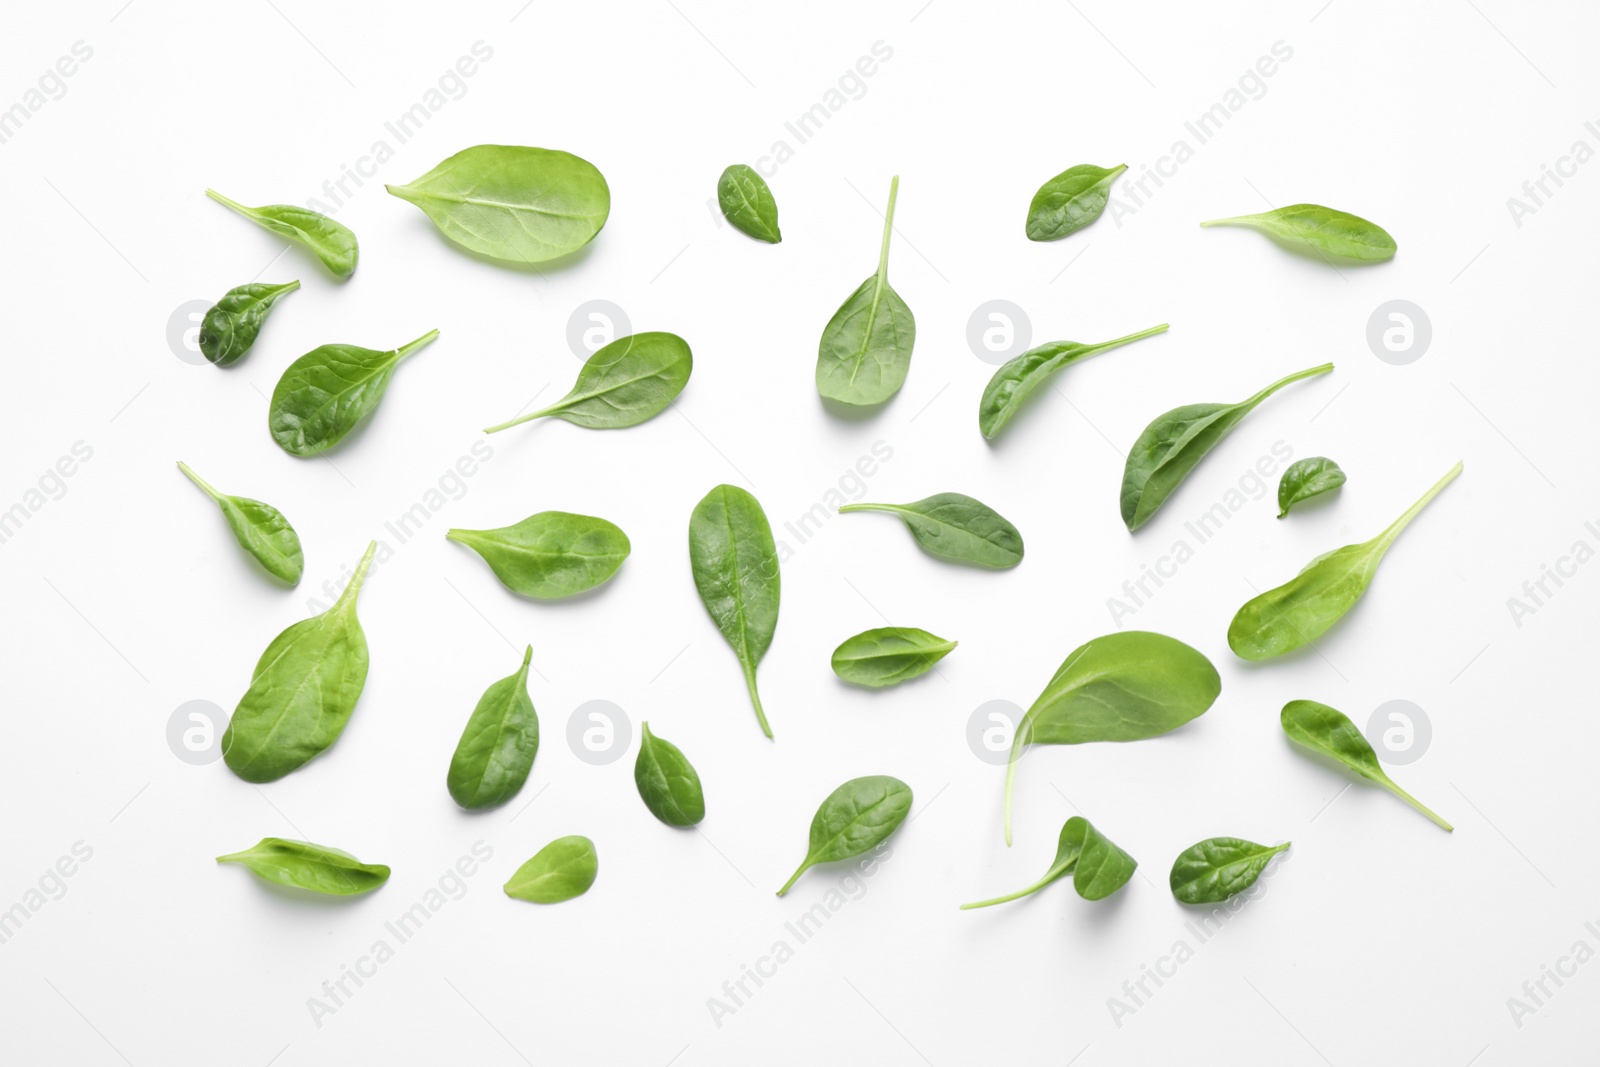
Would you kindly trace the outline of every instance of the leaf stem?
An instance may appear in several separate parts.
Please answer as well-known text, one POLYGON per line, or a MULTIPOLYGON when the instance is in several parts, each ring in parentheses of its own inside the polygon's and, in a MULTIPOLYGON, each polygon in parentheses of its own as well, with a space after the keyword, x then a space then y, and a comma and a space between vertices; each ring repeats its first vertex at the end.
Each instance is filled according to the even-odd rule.
POLYGON ((1027 734, 1028 719, 1025 714, 1022 722, 1018 724, 1013 740, 1010 756, 1007 766, 1004 793, 1004 832, 1005 842, 1008 847, 1012 845, 1012 815, 1016 766, 1027 743, 1025 739, 1027 734))
POLYGON ((1096 354, 1157 334, 1165 332, 1169 329, 1169 324, 1164 323, 1159 325, 1109 341, 1089 346, 1091 353, 1096 354))
POLYGON ((1052 882, 1064 872, 1057 872, 1053 867, 1044 877, 1024 888, 1014 892, 982 901, 960 905, 960 910, 969 910, 986 907, 1008 902, 1036 892, 1052 882))
POLYGON ((795 883, 798 879, 812 864, 811 858, 808 856, 807 858, 777 893, 776 896, 783 897, 795 883))
POLYGON ((220 494, 186 464, 182 461, 178 461, 177 466, 185 475, 199 487, 214 501, 220 501, 220 494))
POLYGON ((1214 226, 1237 225, 1254 226, 1261 215, 1257 214, 1214 219, 1200 222, 1202 228, 1214 226))
POLYGON ((753 667, 745 666, 744 673, 749 693, 753 703, 755 712, 764 735, 769 739, 773 739, 773 734, 766 718, 757 688, 755 671, 753 667))
POLYGON ((898 189, 898 175, 892 177, 889 200, 885 220, 880 252, 880 259, 877 274, 880 286, 886 281, 888 256, 898 189))
POLYGON ((492 434, 552 414, 565 405, 566 397, 563 400, 555 404, 487 428, 483 432, 487 434, 492 434))
POLYGON ((1386 780, 1383 784, 1393 792, 1446 831, 1453 832, 1453 826, 1391 780, 1386 780))
POLYGON ((1243 402, 1247 406, 1253 407, 1277 391, 1291 383, 1307 378, 1327 373, 1334 369, 1334 364, 1330 362, 1289 375, 1271 384, 1243 402))
POLYGON ((377 543, 375 540, 370 542, 356 569, 355 573, 335 603, 334 608, 338 608, 348 603, 353 607, 376 551, 377 543))
POLYGON ((247 217, 251 216, 253 210, 209 188, 205 190, 207 196, 229 208, 247 217))
POLYGON ((435 340, 439 335, 439 329, 434 329, 411 342, 401 346, 395 350, 397 354, 396 363, 435 340))
POLYGON ((1392 524, 1373 540, 1381 545, 1386 549, 1421 511, 1451 482, 1463 471, 1463 463, 1459 461, 1415 503, 1392 524))

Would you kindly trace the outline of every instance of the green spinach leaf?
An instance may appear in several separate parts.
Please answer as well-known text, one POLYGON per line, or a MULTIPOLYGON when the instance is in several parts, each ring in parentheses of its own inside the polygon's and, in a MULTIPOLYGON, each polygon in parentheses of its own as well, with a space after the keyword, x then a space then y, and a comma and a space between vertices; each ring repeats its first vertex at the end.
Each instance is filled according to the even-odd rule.
POLYGON ((1253 885, 1274 857, 1290 848, 1290 842, 1268 847, 1234 837, 1216 837, 1201 841, 1182 852, 1176 859, 1170 873, 1169 882, 1172 893, 1182 903, 1194 905, 1221 902, 1253 885))
POLYGON ((1281 711, 1280 720, 1283 729, 1293 742, 1332 758, 1358 775, 1391 791, 1446 831, 1454 831, 1451 825, 1396 784, 1382 769, 1375 752, 1355 724, 1344 714, 1328 706, 1309 700, 1295 700, 1286 704, 1281 711))
POLYGON ((826 325, 821 337, 815 380, 821 397, 850 407, 869 407, 884 404, 900 390, 908 373, 915 336, 915 322, 911 310, 887 281, 887 261, 898 187, 897 175, 892 181, 882 237, 878 269, 849 296, 826 325))
POLYGON ((1107 204, 1112 184, 1127 168, 1124 163, 1108 169, 1088 164, 1072 166, 1044 183, 1035 194, 1030 204, 1026 225, 1026 236, 1032 241, 1054 241, 1080 230, 1098 219, 1107 204))
POLYGON ((269 429, 274 440, 288 453, 303 457, 314 456, 335 446, 378 406, 400 361, 435 340, 440 331, 434 330, 395 350, 378 351, 345 344, 325 344, 300 357, 285 370, 274 390, 269 409, 269 429))
POLYGON ((782 898, 806 870, 819 863, 848 859, 866 852, 886 840, 904 821, 912 805, 912 790, 907 784, 893 777, 878 775, 851 779, 832 792, 817 810, 810 828, 808 853, 801 865, 777 893, 782 898))
POLYGON ((504 893, 513 898, 544 904, 558 903, 584 894, 596 880, 598 862, 595 847, 590 838, 574 835, 556 839, 543 848, 517 870, 504 886, 504 893))
POLYGON ((902 505, 871 503, 848 504, 839 508, 839 512, 880 511, 898 515, 907 526, 916 542, 931 555, 995 569, 1008 569, 1021 563, 1024 553, 1022 538, 1016 527, 982 502, 959 493, 940 493, 922 500, 902 505))
POLYGON ((1036 892, 1069 873, 1073 874, 1074 886, 1080 896, 1091 901, 1107 898, 1128 882, 1137 868, 1137 861, 1107 838, 1081 816, 1073 816, 1063 825, 1058 842, 1058 852, 1051 866, 1039 880, 1017 891, 983 901, 961 905, 963 911, 1009 902, 1036 892))
POLYGON ((1328 363, 1289 375, 1241 402, 1186 405, 1167 412, 1148 425, 1128 453, 1120 496, 1121 516, 1131 532, 1148 521, 1173 493, 1185 477, 1261 402, 1289 383, 1330 372, 1334 364, 1328 363))
POLYGON ((1310 457, 1295 462, 1282 475, 1278 489, 1279 519, 1285 517, 1294 504, 1337 489, 1346 483, 1347 477, 1336 462, 1326 457, 1310 457))
POLYGON ((489 530, 450 529, 445 536, 477 552, 506 587, 521 595, 537 599, 559 599, 587 591, 609 581, 629 555, 632 546, 623 530, 601 518, 548 510, 533 515, 512 526, 489 530))
POLYGON ((1258 214, 1206 221, 1201 226, 1238 226, 1254 229, 1294 251, 1308 251, 1319 256, 1350 262, 1373 262, 1390 260, 1398 249, 1393 238, 1377 224, 1348 213, 1314 204, 1296 204, 1258 214))
POLYGON ((693 827, 705 817, 705 802, 701 782, 693 766, 676 746, 655 736, 645 721, 641 728, 641 745, 634 769, 635 782, 641 798, 648 809, 661 822, 674 827, 693 827))
POLYGON ((351 230, 327 216, 311 210, 291 205, 269 205, 257 208, 246 207, 208 188, 208 196, 277 235, 310 249, 335 277, 341 280, 349 278, 355 272, 359 253, 357 239, 351 230))
POLYGON ((250 849, 217 857, 217 862, 240 864, 262 879, 281 885, 326 895, 349 896, 364 894, 380 887, 390 878, 391 870, 388 866, 362 863, 349 853, 337 849, 294 840, 266 837, 250 849))
POLYGON ((957 642, 949 641, 917 628, 903 627, 885 627, 865 631, 846 640, 832 654, 831 667, 839 678, 858 685, 876 688, 895 685, 926 673, 940 660, 957 646, 957 642))
POLYGON ((980 430, 986 439, 994 439, 1021 409, 1025 401, 1055 373, 1072 364, 1094 355, 1167 330, 1167 323, 1107 342, 1088 345, 1070 341, 1058 341, 1030 349, 997 369, 981 396, 978 419, 980 430))
POLYGON ((692 370, 692 353, 684 339, 666 332, 648 332, 619 338, 599 349, 586 361, 572 390, 556 404, 485 429, 490 434, 543 417, 556 417, 586 428, 601 429, 625 428, 641 423, 664 411, 685 387, 692 370))
POLYGON ((609 218, 610 190, 601 172, 586 160, 563 151, 523 146, 478 145, 456 153, 407 186, 386 185, 388 192, 419 207, 450 241, 472 252, 512 263, 538 264, 578 250, 594 238, 609 218))
POLYGON ((527 692, 527 680, 531 659, 530 644, 517 672, 490 685, 478 702, 460 738, 448 769, 447 788, 456 803, 467 810, 487 810, 505 803, 521 789, 531 771, 539 743, 538 715, 527 692))
POLYGON ((237 541, 269 574, 291 586, 297 585, 303 572, 304 560, 300 541, 290 522, 275 507, 253 499, 223 494, 217 491, 183 462, 179 460, 178 468, 218 505, 237 541))
POLYGON ((726 168, 719 179, 717 188, 719 205, 723 214, 735 228, 753 238, 770 243, 781 242, 776 203, 768 185, 755 170, 745 164, 734 164, 726 168))
POLYGON ((1404 529, 1444 487, 1463 471, 1459 461, 1449 472, 1388 528, 1369 541, 1339 548, 1316 558, 1287 583, 1254 597, 1240 608, 1227 629, 1230 648, 1244 660, 1265 660, 1311 645, 1344 616, 1363 597, 1388 549, 1404 529))
POLYGON ((1077 744, 1102 741, 1124 742, 1151 738, 1174 730, 1207 711, 1221 692, 1220 677, 1211 662, 1199 651, 1173 638, 1153 632, 1125 631, 1097 637, 1071 652, 1016 727, 1005 779, 1005 836, 1008 846, 1012 839, 1012 805, 1017 762, 1029 744, 1077 744))
POLYGON ((372 541, 338 600, 325 612, 289 626, 271 642, 258 661, 249 687, 237 706, 222 739, 224 762, 244 781, 261 783, 281 779, 333 745, 344 730, 364 687, 369 663, 367 643, 357 615, 357 597, 378 546, 372 541))
POLYGON ((300 288, 300 282, 295 280, 284 284, 249 283, 230 290, 207 312, 202 322, 198 338, 199 348, 209 362, 218 366, 230 366, 243 357, 254 343, 278 297, 300 288))
POLYGON ((756 669, 772 642, 778 618, 781 581, 776 547, 766 515, 755 497, 738 487, 724 484, 714 488, 694 507, 689 524, 689 552, 694 582, 704 605, 739 660, 760 727, 768 739, 772 736, 757 689, 756 669))

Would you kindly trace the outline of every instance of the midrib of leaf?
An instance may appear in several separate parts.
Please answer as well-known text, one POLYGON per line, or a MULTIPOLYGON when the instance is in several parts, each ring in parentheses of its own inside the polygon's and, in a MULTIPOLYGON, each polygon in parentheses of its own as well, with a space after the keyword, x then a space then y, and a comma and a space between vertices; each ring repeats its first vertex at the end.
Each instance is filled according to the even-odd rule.
POLYGON ((512 711, 516 707, 519 696, 525 693, 527 671, 531 660, 531 644, 527 649, 521 666, 511 678, 498 681, 491 686, 499 685, 503 682, 508 682, 505 700, 501 702, 492 720, 493 743, 489 746, 481 770, 472 780, 474 799, 478 799, 478 794, 491 766, 502 770, 509 765, 499 756, 501 740, 509 730, 509 721, 512 711))
POLYGON ((411 186, 396 186, 392 189, 403 189, 414 194, 418 198, 445 203, 504 209, 512 214, 527 213, 554 218, 591 221, 598 215, 559 212, 534 205, 502 201, 467 194, 453 195, 411 186))
POLYGON ((891 789, 877 800, 866 806, 857 805, 855 814, 830 837, 826 839, 819 848, 813 849, 808 857, 808 862, 828 862, 817 857, 844 842, 849 830, 865 822, 866 817, 880 808, 898 794, 891 789))
MULTIPOLYGON (((871 347, 873 331, 884 292, 888 288, 887 277, 887 263, 898 185, 898 175, 892 178, 889 202, 886 214, 880 250, 880 260, 876 274, 872 300, 860 350, 852 354, 853 366, 849 381, 850 387, 855 385, 857 375, 864 366, 867 352, 871 347)), ((898 333, 896 328, 895 347, 898 352, 898 333)), ((891 314, 890 325, 895 325, 891 314)))

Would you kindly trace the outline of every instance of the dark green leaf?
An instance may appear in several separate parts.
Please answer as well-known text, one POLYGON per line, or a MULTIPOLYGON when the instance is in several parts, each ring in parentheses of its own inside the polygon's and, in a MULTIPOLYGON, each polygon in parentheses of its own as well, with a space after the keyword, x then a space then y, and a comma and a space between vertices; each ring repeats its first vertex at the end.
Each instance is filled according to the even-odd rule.
POLYGON ((277 884, 327 895, 354 896, 375 890, 387 882, 392 872, 388 866, 362 863, 353 856, 341 850, 300 841, 266 837, 251 849, 217 857, 218 863, 239 863, 263 879, 277 884))
POLYGON ((1034 348, 1018 356, 997 369, 985 389, 980 401, 979 416, 980 431, 986 439, 993 439, 1021 409, 1025 401, 1054 374, 1069 365, 1091 356, 1167 330, 1168 324, 1161 325, 1104 343, 1087 345, 1070 341, 1059 341, 1034 348))
POLYGON ((1112 184, 1127 168, 1124 163, 1108 169, 1088 164, 1081 164, 1067 169, 1042 185, 1031 201, 1026 224, 1026 235, 1032 241, 1050 241, 1060 239, 1089 225, 1101 215, 1107 203, 1112 184))
POLYGON ((692 372, 692 354, 684 339, 666 332, 648 332, 619 338, 595 352, 585 363, 571 392, 556 404, 485 429, 490 434, 545 416, 557 417, 586 428, 609 429, 629 427, 645 421, 665 410, 684 388, 692 372))
POLYGON ((885 218, 877 273, 862 283, 839 308, 822 332, 815 378, 820 396, 846 406, 866 407, 884 404, 900 390, 908 373, 915 336, 913 313, 887 281, 887 262, 898 184, 897 175, 892 181, 888 208, 885 218))
POLYGON ((205 314, 198 337, 199 347, 209 362, 219 366, 230 366, 243 357, 254 343, 276 299, 301 287, 298 280, 281 284, 251 283, 231 289, 205 314))
POLYGON ((450 529, 445 536, 476 551, 506 587, 521 595, 538 599, 561 599, 595 588, 613 577, 631 551, 630 541, 621 529, 604 519, 555 511, 539 512, 512 526, 489 530, 450 529))
POLYGON ((846 640, 833 653, 831 664, 836 675, 847 682, 875 688, 891 686, 924 674, 958 645, 956 641, 948 641, 919 628, 885 627, 866 631, 846 640))
POLYGON ((246 207, 208 188, 208 196, 277 235, 310 249, 337 279, 344 280, 351 276, 356 268, 358 259, 358 243, 352 231, 330 218, 312 210, 291 205, 269 205, 257 208, 246 207))
POLYGON ((1347 482, 1346 475, 1335 461, 1325 457, 1310 457, 1296 462, 1287 469, 1281 477, 1278 489, 1279 518, 1285 518, 1293 504, 1337 489, 1347 482))
POLYGON ((806 870, 818 863, 848 859, 870 850, 888 838, 906 818, 913 800, 910 787, 896 778, 881 775, 856 778, 846 782, 831 793, 818 809, 811 824, 808 853, 805 860, 776 895, 783 896, 806 870))
POLYGON ((539 743, 538 716, 526 689, 531 657, 529 645, 517 672, 490 685, 477 704, 461 736, 448 769, 447 788, 458 805, 468 810, 485 810, 499 806, 513 797, 522 787, 531 771, 539 743))
POLYGON ((1280 716, 1282 728, 1292 741, 1332 758, 1363 778, 1381 785, 1403 799, 1443 829, 1453 831, 1452 826, 1401 788, 1384 772, 1372 747, 1352 721, 1342 713, 1328 706, 1309 700, 1295 700, 1285 705, 1280 716))
POLYGON ((1170 873, 1169 882, 1172 893, 1180 902, 1195 905, 1221 902, 1253 885, 1275 856, 1290 848, 1290 842, 1268 847, 1234 837, 1216 837, 1201 841, 1182 852, 1176 859, 1170 873))
POLYGON ((781 241, 776 204, 768 185, 756 171, 744 164, 735 164, 726 168, 720 177, 717 188, 719 205, 723 214, 735 228, 749 236, 770 243, 777 243, 781 241))
POLYGON ((907 504, 856 503, 839 507, 840 512, 879 511, 899 515, 919 545, 935 556, 996 569, 1007 569, 1019 564, 1023 557, 1023 542, 1019 531, 1005 518, 978 500, 958 493, 942 493, 907 504))
POLYGON ((556 839, 543 848, 519 868, 505 884, 504 891, 509 897, 543 904, 557 903, 582 895, 593 885, 597 874, 597 854, 593 842, 586 837, 575 835, 556 839))
POLYGON ((960 906, 963 911, 1012 901, 1034 893, 1069 873, 1073 874, 1075 889, 1084 899, 1099 900, 1109 896, 1130 881, 1138 863, 1080 816, 1072 816, 1063 826, 1058 839, 1058 850, 1054 861, 1043 877, 1023 889, 999 897, 960 906))
POLYGON ((1352 262, 1373 262, 1390 260, 1398 249, 1393 238, 1376 224, 1352 214, 1314 204, 1296 204, 1263 213, 1201 222, 1201 226, 1239 226, 1254 229, 1286 247, 1323 258, 1352 262))
POLYGON ((694 826, 705 817, 704 794, 698 774, 682 752, 674 745, 655 736, 645 721, 641 728, 641 746, 634 769, 635 782, 642 800, 653 815, 667 825, 677 827, 694 826))
POLYGON ((693 510, 689 528, 689 552, 694 581, 706 609, 738 657, 762 733, 772 737, 756 686, 756 669, 771 643, 777 624, 781 586, 777 551, 768 521, 758 501, 747 491, 725 484, 713 488, 693 510))
POLYGON ((253 499, 221 494, 180 460, 177 467, 218 505, 238 543, 270 574, 291 586, 297 584, 303 572, 304 560, 300 541, 290 522, 275 507, 253 499))
POLYGON ((269 410, 269 429, 275 441, 288 453, 303 457, 312 456, 334 447, 380 404, 399 361, 436 339, 439 331, 433 330, 412 342, 390 351, 378 351, 345 344, 325 344, 300 357, 285 370, 274 390, 269 410))

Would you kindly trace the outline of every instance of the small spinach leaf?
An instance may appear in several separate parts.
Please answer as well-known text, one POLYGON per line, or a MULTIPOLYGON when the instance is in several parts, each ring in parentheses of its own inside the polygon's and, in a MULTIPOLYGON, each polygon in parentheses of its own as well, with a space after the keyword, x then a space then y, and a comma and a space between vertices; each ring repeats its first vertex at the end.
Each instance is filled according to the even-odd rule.
POLYGON ((734 164, 726 168, 719 179, 717 188, 719 205, 723 214, 735 228, 753 238, 770 243, 781 242, 776 203, 768 185, 756 171, 744 164, 734 164))
POLYGON ((1067 366, 1094 355, 1167 330, 1167 323, 1107 342, 1088 345, 1070 341, 1054 342, 1028 350, 997 369, 981 396, 978 419, 980 430, 986 439, 993 439, 1021 409, 1025 401, 1054 374, 1067 366))
POLYGON ((303 551, 297 534, 287 519, 275 507, 253 499, 219 493, 183 462, 179 461, 178 468, 218 505, 237 541, 268 573, 291 586, 297 585, 303 572, 303 551))
POLYGON ((1336 462, 1326 457, 1310 457, 1295 462, 1282 475, 1278 489, 1279 519, 1285 517, 1294 504, 1331 491, 1343 486, 1348 478, 1336 462))
POLYGON ((1244 660, 1265 660, 1311 645, 1344 616, 1363 597, 1388 549, 1404 529, 1442 489, 1463 471, 1459 461, 1450 471, 1387 529, 1367 542, 1340 547, 1315 559, 1287 583, 1254 597, 1240 608, 1227 629, 1230 648, 1244 660))
POLYGON ((609 187, 600 171, 586 160, 563 151, 523 146, 478 145, 456 153, 408 185, 386 185, 388 192, 419 207, 450 241, 468 250, 503 261, 535 265, 578 250, 594 238, 607 221, 610 205, 609 187))
POLYGON ((873 688, 891 686, 919 676, 932 669, 940 659, 957 647, 957 642, 949 641, 917 628, 903 627, 885 627, 865 631, 846 640, 833 652, 831 664, 836 675, 845 681, 873 688))
POLYGON ((991 508, 974 498, 957 493, 942 493, 907 504, 858 503, 841 506, 839 512, 880 511, 898 515, 907 526, 916 542, 932 555, 995 569, 1006 569, 1017 566, 1023 559, 1023 540, 1017 528, 991 508))
POLYGON ((531 657, 530 644, 517 672, 490 685, 478 702, 460 738, 448 769, 447 788, 456 803, 467 810, 485 810, 504 804, 521 789, 531 771, 539 743, 538 716, 526 689, 531 657))
POLYGON ((641 798, 651 813, 662 822, 672 827, 689 827, 699 823, 705 816, 705 802, 701 782, 693 766, 676 746, 655 736, 645 721, 641 728, 641 745, 634 769, 635 782, 641 798))
POLYGON ((901 389, 907 375, 915 338, 914 314, 887 281, 887 261, 898 187, 897 175, 892 181, 882 237, 878 269, 849 296, 826 325, 821 338, 815 376, 818 391, 823 398, 851 407, 869 407, 885 403, 901 389))
POLYGON ((1072 166, 1044 183, 1035 194, 1030 204, 1026 225, 1026 236, 1032 241, 1054 241, 1080 230, 1098 219, 1106 206, 1112 184, 1127 168, 1124 163, 1108 169, 1088 164, 1072 166))
POLYGON ((521 595, 537 599, 557 599, 572 596, 606 583, 616 572, 630 553, 631 545, 624 531, 604 519, 556 511, 547 511, 534 514, 512 526, 488 530, 450 529, 445 536, 477 552, 506 587, 521 595))
POLYGON ((299 288, 299 280, 282 284, 249 283, 230 290, 205 314, 198 336, 198 346, 208 361, 217 366, 230 366, 243 357, 254 343, 276 299, 299 288))
POLYGON ((1290 383, 1332 371, 1331 362, 1293 374, 1271 384, 1245 400, 1233 404, 1217 403, 1188 405, 1168 411, 1148 425, 1128 453, 1120 496, 1121 516, 1131 532, 1148 521, 1206 455, 1224 439, 1244 417, 1269 396, 1290 383))
POLYGON ((1314 204, 1296 204, 1257 214, 1201 222, 1201 227, 1222 226, 1239 226, 1257 230, 1277 242, 1296 251, 1309 251, 1317 255, 1350 262, 1373 262, 1390 260, 1398 249, 1394 239, 1378 225, 1355 215, 1314 204))
POLYGON ((1018 891, 983 901, 961 905, 961 910, 969 910, 1008 902, 1036 892, 1069 873, 1073 874, 1075 888, 1082 898, 1093 901, 1110 896, 1130 880, 1137 867, 1137 861, 1107 838, 1080 815, 1067 819, 1060 833, 1055 860, 1042 878, 1018 891))
POLYGON ((808 853, 801 865, 777 893, 782 898, 806 870, 818 863, 848 859, 870 850, 888 838, 904 821, 912 805, 912 790, 907 784, 893 777, 879 775, 851 779, 832 792, 817 810, 810 828, 808 853))
POLYGON ((356 269, 358 258, 358 242, 352 231, 327 216, 306 208, 289 205, 269 205, 257 208, 246 207, 208 188, 208 196, 277 235, 310 249, 337 279, 344 280, 351 276, 356 269))
POLYGON ((1029 744, 1077 744, 1102 741, 1134 741, 1162 735, 1205 713, 1216 699, 1222 686, 1216 669, 1202 653, 1173 638, 1153 632, 1125 631, 1098 637, 1075 649, 1063 662, 1040 695, 1024 715, 1015 732, 1005 780, 1005 839, 1011 844, 1012 805, 1017 762, 1029 744))
POLYGON ((311 457, 335 446, 378 406, 400 361, 438 338, 438 329, 392 351, 378 351, 345 344, 325 344, 298 358, 284 372, 274 390, 269 409, 269 429, 274 440, 289 454, 311 457))
POLYGON ((344 730, 364 687, 369 663, 367 643, 357 615, 357 597, 378 546, 371 542, 350 581, 331 609, 289 626, 271 642, 258 661, 249 687, 236 708, 221 743, 226 765, 242 780, 259 783, 281 779, 333 745, 344 730))
POLYGON ((542 417, 553 416, 587 428, 602 429, 624 428, 641 423, 664 411, 685 387, 692 370, 692 353, 684 339, 666 332, 648 332, 619 338, 599 349, 586 361, 572 390, 556 404, 485 429, 490 434, 542 417))
POLYGON ((246 867, 260 878, 277 884, 327 895, 352 896, 367 893, 386 884, 392 869, 384 865, 363 863, 342 850, 300 841, 266 837, 250 849, 217 857, 218 863, 236 863, 246 867))
POLYGON ((1396 784, 1383 770, 1371 745, 1348 717, 1331 707, 1309 700, 1295 700, 1286 704, 1281 711, 1280 720, 1283 729, 1292 741, 1332 758, 1358 775, 1391 791, 1446 831, 1454 831, 1452 826, 1396 784))
POLYGON ((1290 842, 1268 847, 1234 837, 1216 837, 1201 841, 1182 852, 1176 859, 1170 873, 1169 882, 1172 893, 1182 903, 1195 905, 1221 902, 1253 885, 1275 856, 1289 849, 1290 842))
POLYGON ((768 739, 772 736, 757 689, 756 669, 772 642, 778 617, 781 584, 777 551, 767 518, 757 499, 743 489, 725 484, 715 487, 694 507, 689 524, 689 552, 694 581, 702 602, 739 660, 760 727, 768 739))
POLYGON ((595 845, 585 836, 574 835, 556 839, 543 848, 517 870, 503 887, 507 896, 541 904, 559 903, 584 894, 596 880, 598 862, 595 845))

